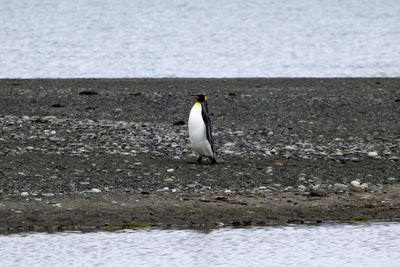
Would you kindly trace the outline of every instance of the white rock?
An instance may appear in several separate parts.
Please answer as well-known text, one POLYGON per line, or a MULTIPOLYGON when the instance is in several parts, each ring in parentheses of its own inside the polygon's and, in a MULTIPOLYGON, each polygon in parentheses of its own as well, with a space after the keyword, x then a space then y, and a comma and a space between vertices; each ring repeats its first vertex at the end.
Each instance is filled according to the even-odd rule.
POLYGON ((374 151, 370 151, 372 152, 368 152, 368 157, 369 157, 373 158, 378 157, 378 152, 374 151))
POLYGON ((298 188, 298 190, 303 192, 304 190, 305 192, 306 188, 304 185, 299 185, 298 188))
POLYGON ((168 169, 167 168, 167 172, 172 173, 170 172, 174 172, 174 169, 172 168, 168 169))
POLYGON ((101 190, 96 188, 92 188, 89 192, 94 193, 101 193, 101 190))
POLYGON ((30 195, 29 194, 28 192, 22 192, 21 195, 22 197, 26 197, 30 195))
POLYGON ((361 189, 367 189, 368 188, 368 184, 366 183, 362 183, 360 186, 361 189))
POLYGON ((351 181, 351 185, 356 188, 360 188, 361 186, 361 185, 360 181, 356 180, 352 180, 354 181, 351 181))

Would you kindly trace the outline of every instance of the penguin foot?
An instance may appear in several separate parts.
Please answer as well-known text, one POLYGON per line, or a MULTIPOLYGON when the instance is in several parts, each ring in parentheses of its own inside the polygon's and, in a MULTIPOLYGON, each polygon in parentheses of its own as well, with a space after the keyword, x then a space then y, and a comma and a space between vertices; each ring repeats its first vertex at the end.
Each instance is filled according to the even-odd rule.
POLYGON ((201 156, 197 159, 197 163, 200 164, 202 163, 202 156, 201 156))
POLYGON ((215 158, 210 158, 211 160, 211 164, 216 164, 217 162, 215 158))

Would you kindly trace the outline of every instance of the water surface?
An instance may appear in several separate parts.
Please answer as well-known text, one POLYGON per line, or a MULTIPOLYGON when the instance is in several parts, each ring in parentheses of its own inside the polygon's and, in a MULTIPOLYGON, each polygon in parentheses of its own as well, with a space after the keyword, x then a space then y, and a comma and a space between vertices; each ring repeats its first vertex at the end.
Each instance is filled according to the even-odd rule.
POLYGON ((16 1, 0 0, 0 78, 61 77, 265 77, 309 77, 400 76, 400 0, 338 0, 334 1, 322 0, 297 1, 255 0, 251 1, 213 0, 196 1, 186 0, 134 0, 82 0, 78 1, 58 0, 20 0, 16 1))
POLYGON ((236 229, 226 228, 203 232, 188 230, 132 230, 120 232, 70 233, 45 234, 41 233, 0 236, 0 261, 3 266, 185 266, 342 266, 398 266, 400 259, 400 223, 374 223, 373 224, 302 226, 272 227, 236 229))

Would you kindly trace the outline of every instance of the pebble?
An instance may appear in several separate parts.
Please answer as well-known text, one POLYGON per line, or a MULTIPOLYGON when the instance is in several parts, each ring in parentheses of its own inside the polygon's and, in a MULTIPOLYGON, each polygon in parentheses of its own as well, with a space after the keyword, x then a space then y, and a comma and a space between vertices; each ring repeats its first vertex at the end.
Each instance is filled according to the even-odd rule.
POLYGON ((169 187, 165 187, 160 190, 163 192, 170 192, 170 188, 169 187))
POLYGON ((172 178, 168 178, 164 179, 164 182, 170 183, 174 181, 175 180, 171 177, 172 178))
POLYGON ((25 197, 29 196, 29 193, 27 192, 22 192, 20 195, 23 197, 25 197))
POLYGON ((53 197, 56 195, 53 193, 42 193, 41 195, 44 197, 53 197))
POLYGON ((93 188, 88 192, 93 193, 101 193, 101 190, 96 188, 93 188))
POLYGON ((378 157, 378 152, 374 151, 370 151, 372 152, 368 152, 367 156, 368 154, 368 157, 374 158, 378 157))
POLYGON ((334 186, 334 191, 337 193, 348 191, 348 186, 344 184, 340 183, 335 183, 334 186))
POLYGON ((351 180, 351 184, 353 187, 360 188, 361 186, 361 184, 359 180, 353 180, 352 182, 351 180))
POLYGON ((298 188, 299 191, 304 192, 307 188, 303 185, 299 185, 298 188))
POLYGON ((368 189, 369 185, 367 183, 363 183, 360 185, 361 189, 365 189, 363 190, 368 189))
POLYGON ((172 168, 168 169, 167 170, 168 173, 174 172, 174 169, 172 168))

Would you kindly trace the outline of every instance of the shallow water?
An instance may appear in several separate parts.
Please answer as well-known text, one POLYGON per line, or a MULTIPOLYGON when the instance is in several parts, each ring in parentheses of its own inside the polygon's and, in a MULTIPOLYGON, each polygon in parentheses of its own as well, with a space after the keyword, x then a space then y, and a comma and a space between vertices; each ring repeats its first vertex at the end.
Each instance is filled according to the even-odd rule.
POLYGON ((342 266, 398 266, 400 259, 400 223, 374 223, 370 224, 305 226, 295 226, 235 229, 225 228, 203 232, 188 230, 133 230, 118 232, 66 233, 46 234, 42 233, 5 235, 0 236, 0 261, 3 266, 342 266))
POLYGON ((357 76, 400 76, 400 0, 339 0, 335 1, 319 0, 297 1, 255 0, 251 1, 213 0, 196 1, 186 0, 134 0, 82 0, 78 1, 28 0, 9 1, 0 0, 0 77, 16 78, 43 77, 255 77, 293 77, 308 76, 312 77, 357 76))

